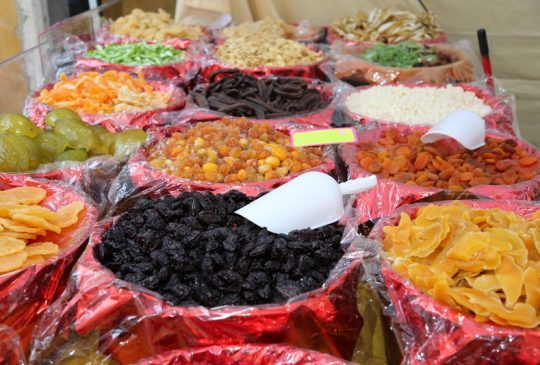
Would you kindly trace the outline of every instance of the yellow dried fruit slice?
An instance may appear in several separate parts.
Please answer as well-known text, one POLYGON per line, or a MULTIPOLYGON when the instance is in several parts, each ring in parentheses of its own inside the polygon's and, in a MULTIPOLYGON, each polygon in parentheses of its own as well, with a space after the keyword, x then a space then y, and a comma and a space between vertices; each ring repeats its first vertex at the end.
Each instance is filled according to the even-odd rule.
POLYGON ((500 284, 506 299, 505 303, 506 307, 511 308, 515 305, 521 295, 524 279, 523 274, 523 270, 520 266, 516 264, 513 258, 505 255, 501 258, 501 263, 495 270, 495 276, 500 284))
POLYGON ((0 204, 8 203, 25 204, 25 205, 36 204, 40 202, 45 198, 46 194, 46 190, 38 187, 18 187, 5 190, 0 192, 0 204))
POLYGON ((61 229, 58 226, 51 224, 44 219, 43 218, 30 215, 20 214, 15 214, 11 217, 17 221, 28 225, 32 227, 40 228, 57 233, 61 233, 61 229))
POLYGON ((27 253, 29 257, 35 256, 38 255, 48 255, 57 254, 59 251, 59 246, 54 243, 50 242, 35 242, 37 243, 33 243, 30 245, 26 246, 25 250, 27 253))
POLYGON ((8 237, 20 239, 27 241, 28 240, 33 240, 37 238, 36 234, 20 232, 2 231, 4 232, 0 232, 0 237, 5 236, 3 237, 8 237))
POLYGON ((84 203, 80 202, 73 202, 63 207, 57 211, 54 219, 49 222, 61 228, 68 227, 78 222, 78 217, 79 213, 84 209, 84 203))
POLYGON ((23 264, 22 264, 21 268, 29 267, 30 266, 44 263, 45 262, 45 258, 41 255, 36 255, 28 257, 27 258, 23 264))
POLYGON ((27 257, 27 253, 24 251, 20 251, 15 253, 8 255, 0 257, 0 273, 4 273, 15 270, 21 267, 25 261, 27 257))
POLYGON ((39 235, 44 236, 46 235, 46 231, 42 228, 30 227, 17 221, 11 219, 5 218, 0 218, 0 224, 6 229, 4 232, 8 230, 13 232, 26 233, 35 234, 39 235))
POLYGON ((9 255, 22 251, 26 246, 26 245, 25 241, 19 239, 8 237, 0 237, 0 257, 9 255))
POLYGON ((58 217, 55 212, 41 206, 37 205, 31 206, 22 206, 19 208, 11 209, 12 215, 16 214, 31 215, 35 216, 40 217, 50 222, 50 221, 54 220, 58 217))

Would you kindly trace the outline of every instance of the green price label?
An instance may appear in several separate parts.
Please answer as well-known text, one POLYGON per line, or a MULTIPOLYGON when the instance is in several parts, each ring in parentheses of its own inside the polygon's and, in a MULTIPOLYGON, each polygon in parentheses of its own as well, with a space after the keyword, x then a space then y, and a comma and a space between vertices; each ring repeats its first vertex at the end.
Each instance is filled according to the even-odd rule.
POLYGON ((326 129, 292 132, 291 137, 291 144, 295 147, 300 147, 320 145, 325 145, 347 143, 356 143, 358 139, 357 134, 354 128, 336 128, 332 129, 326 129))

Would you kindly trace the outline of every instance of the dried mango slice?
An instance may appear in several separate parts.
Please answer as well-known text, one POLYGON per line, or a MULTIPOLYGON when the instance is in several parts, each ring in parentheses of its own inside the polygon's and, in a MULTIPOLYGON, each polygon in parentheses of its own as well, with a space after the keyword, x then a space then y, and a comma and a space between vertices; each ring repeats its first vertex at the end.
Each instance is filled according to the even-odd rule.
POLYGON ((13 254, 21 251, 25 249, 26 245, 25 241, 19 239, 8 237, 0 237, 0 257, 1 257, 13 254))
POLYGON ((503 291, 506 297, 506 306, 509 308, 513 307, 516 303, 521 295, 523 284, 524 283, 523 270, 520 266, 516 264, 513 258, 505 255, 502 258, 501 263, 495 270, 495 276, 500 284, 503 291))
POLYGON ((8 255, 0 257, 0 273, 4 273, 15 270, 21 267, 25 261, 27 257, 27 253, 24 251, 20 251, 15 253, 8 255))
POLYGON ((58 210, 53 220, 49 220, 50 223, 62 228, 68 227, 74 224, 79 220, 78 216, 80 212, 84 209, 84 204, 81 202, 73 202, 58 210))
POLYGON ((6 190, 0 192, 0 204, 8 203, 25 204, 27 205, 32 204, 36 204, 40 202, 45 198, 46 194, 46 190, 38 187, 17 187, 6 190))
POLYGON ((38 255, 46 255, 57 254, 59 251, 59 246, 51 242, 35 242, 37 243, 32 243, 32 244, 25 247, 25 251, 26 251, 29 257, 35 256, 38 255))
POLYGON ((524 272, 523 276, 524 280, 524 284, 526 299, 526 303, 531 305, 536 308, 540 308, 540 272, 532 267, 528 267, 524 272))
POLYGON ((15 214, 11 217, 16 221, 24 223, 32 227, 40 228, 51 231, 56 233, 60 233, 61 231, 60 227, 51 224, 44 219, 40 217, 30 215, 22 214, 15 214))

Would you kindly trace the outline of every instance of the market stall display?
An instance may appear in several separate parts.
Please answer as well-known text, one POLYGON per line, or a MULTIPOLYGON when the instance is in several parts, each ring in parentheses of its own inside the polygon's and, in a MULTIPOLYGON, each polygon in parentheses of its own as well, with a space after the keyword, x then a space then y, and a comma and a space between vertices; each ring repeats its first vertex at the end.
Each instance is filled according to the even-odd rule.
POLYGON ((446 139, 431 143, 421 143, 420 138, 429 128, 401 126, 392 128, 380 127, 363 134, 357 145, 342 146, 340 153, 348 168, 349 178, 364 177, 374 173, 379 177, 377 188, 357 195, 357 216, 363 221, 383 217, 391 213, 398 207, 446 191, 453 197, 465 193, 496 199, 513 199, 532 200, 536 199, 540 190, 539 160, 540 156, 537 150, 523 141, 507 135, 487 134, 485 141, 486 145, 474 150, 468 150, 453 140, 446 139))
POLYGON ((196 40, 200 39, 203 35, 203 31, 201 27, 194 25, 187 25, 174 22, 170 15, 160 8, 157 12, 146 12, 140 9, 135 9, 129 14, 121 17, 112 22, 109 30, 113 35, 117 35, 132 39, 161 42, 173 38, 196 40))
POLYGON ((406 41, 414 41, 428 43, 446 42, 446 36, 440 28, 433 13, 427 12, 416 14, 406 11, 397 11, 386 9, 375 8, 368 14, 361 11, 357 12, 354 16, 348 16, 334 21, 329 30, 328 38, 330 43, 339 40, 343 40, 352 44, 365 41, 372 42, 395 43, 406 41))
POLYGON ((0 171, 5 172, 24 172, 36 170, 43 164, 66 161, 84 161, 93 156, 106 155, 111 155, 118 160, 126 160, 129 155, 138 150, 147 139, 147 134, 141 130, 131 130, 115 133, 108 132, 103 126, 89 126, 82 122, 78 114, 68 109, 57 109, 48 113, 45 117, 45 128, 41 129, 21 114, 11 113, 0 115, 0 141, 2 160, 0 171))
POLYGON ((25 107, 25 114, 40 126, 44 126, 44 117, 51 109, 60 108, 67 108, 78 112, 82 120, 88 124, 101 124, 111 131, 122 130, 128 128, 148 128, 152 123, 152 116, 166 111, 181 109, 185 103, 185 95, 182 90, 172 85, 161 82, 146 81, 142 72, 138 69, 136 78, 127 72, 111 70, 101 73, 92 71, 82 72, 70 77, 62 74, 56 83, 46 86, 32 96, 25 107))
POLYGON ((404 42, 396 44, 367 43, 357 46, 334 46, 333 48, 338 58, 335 67, 335 77, 354 84, 383 84, 406 83, 425 83, 436 84, 474 82, 473 66, 464 52, 456 47, 447 44, 425 45, 414 42, 404 42))
POLYGON ((420 365, 426 357, 434 364, 455 363, 473 358, 480 364, 497 363, 501 364, 534 363, 539 339, 537 330, 536 273, 538 253, 534 243, 537 236, 538 204, 513 201, 464 201, 451 203, 413 205, 403 208, 377 224, 371 235, 388 255, 388 261, 382 258, 375 247, 370 247, 369 265, 383 276, 378 279, 372 275, 372 285, 380 288, 382 294, 395 303, 393 317, 406 346, 407 362, 420 365))

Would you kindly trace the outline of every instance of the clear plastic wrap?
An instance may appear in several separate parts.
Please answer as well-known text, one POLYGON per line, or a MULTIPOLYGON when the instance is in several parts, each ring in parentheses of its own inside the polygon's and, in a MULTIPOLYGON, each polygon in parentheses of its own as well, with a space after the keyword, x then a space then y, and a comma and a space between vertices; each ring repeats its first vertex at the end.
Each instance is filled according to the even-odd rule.
MULTIPOLYGON (((453 197, 470 195, 494 199, 535 200, 540 192, 540 174, 529 180, 510 185, 479 185, 465 189, 463 192, 454 192, 433 187, 426 187, 397 182, 389 179, 379 178, 376 188, 357 194, 356 213, 359 218, 359 223, 387 216, 400 206, 433 196, 442 195, 453 197)), ((367 176, 372 174, 359 166, 356 156, 358 152, 356 145, 342 145, 339 152, 340 156, 347 166, 350 179, 367 176)), ((511 138, 516 140, 519 146, 524 147, 540 160, 540 154, 536 148, 523 141, 507 135, 487 134, 491 137, 505 139, 511 138)), ((385 127, 380 127, 369 131, 365 131, 359 138, 359 142, 374 141, 378 140, 385 127)), ((398 126, 400 132, 407 134, 419 129, 405 126, 398 126)))
POLYGON ((355 291, 361 258, 359 240, 352 217, 348 214, 340 223, 346 224, 342 242, 347 251, 332 270, 328 278, 320 288, 294 297, 283 303, 254 306, 224 306, 212 308, 197 306, 175 306, 166 301, 158 294, 135 284, 118 279, 113 272, 101 265, 95 257, 94 251, 101 241, 103 232, 111 226, 116 218, 108 219, 97 225, 91 235, 90 242, 73 271, 69 288, 57 302, 52 305, 35 328, 32 344, 31 361, 37 362, 62 339, 67 341, 73 332, 83 337, 96 330, 99 335, 100 351, 122 364, 128 364, 169 351, 201 346, 281 343, 329 353, 338 357, 350 358, 362 321, 356 310, 356 296, 355 291))
MULTIPOLYGON (((473 93, 493 110, 483 118, 486 123, 486 128, 501 133, 506 133, 519 136, 519 130, 515 113, 515 97, 502 89, 499 89, 496 95, 492 93, 479 82, 468 84, 456 84, 464 90, 473 93)), ((367 129, 371 129, 379 125, 401 125, 399 123, 371 118, 359 114, 352 111, 347 107, 346 102, 348 96, 355 92, 365 90, 370 86, 354 88, 343 92, 338 103, 338 110, 340 117, 339 124, 359 124, 367 129)), ((446 86, 444 85, 414 84, 403 85, 401 86, 413 88, 441 88, 446 86)))
POLYGON ((0 324, 0 363, 6 365, 23 365, 27 364, 24 353, 20 339, 16 332, 9 327, 0 324))
POLYGON ((91 230, 96 222, 98 213, 91 200, 74 188, 59 183, 33 179, 27 176, 21 175, 0 174, 0 189, 5 189, 22 186, 36 186, 47 190, 47 195, 41 204, 50 209, 56 210, 70 202, 81 201, 85 204, 85 209, 81 215, 77 224, 64 229, 61 234, 49 233, 44 240, 49 240, 56 243, 62 247, 62 251, 58 256, 43 263, 0 275, 0 323, 8 325, 21 336, 23 343, 27 344, 36 320, 58 296, 63 290, 72 267, 84 248, 84 244, 91 230))
POLYGON ((266 346, 256 345, 232 345, 228 346, 213 346, 174 351, 163 354, 150 359, 141 360, 137 365, 186 365, 196 363, 212 365, 304 365, 346 365, 351 363, 324 353, 319 353, 314 351, 282 345, 270 345, 266 346))
POLYGON ((391 84, 424 83, 432 84, 463 83, 471 82, 476 79, 475 75, 479 70, 479 63, 474 55, 471 44, 462 42, 451 44, 442 43, 434 45, 437 54, 448 59, 448 63, 443 65, 402 68, 385 66, 360 58, 363 52, 373 47, 376 43, 366 42, 353 46, 344 46, 340 43, 333 45, 332 50, 336 61, 334 74, 336 78, 358 85, 367 84, 378 84, 382 85, 391 84))
MULTIPOLYGON (((317 89, 323 96, 327 100, 331 101, 325 108, 315 111, 285 117, 269 119, 249 119, 253 122, 263 122, 278 127, 285 125, 295 124, 300 128, 301 126, 321 128, 330 128, 335 110, 337 102, 341 93, 349 88, 347 84, 339 81, 330 83, 323 82, 318 79, 303 79, 313 88, 317 89)), ((192 95, 188 95, 187 102, 185 107, 182 112, 182 118, 188 118, 193 121, 205 121, 218 119, 226 114, 198 106, 192 95)), ((208 84, 200 84, 195 87, 195 90, 208 88, 208 84)))
POLYGON ((180 62, 160 65, 138 66, 111 63, 95 58, 91 58, 85 57, 85 52, 77 56, 75 64, 73 66, 73 72, 90 71, 104 72, 111 70, 127 72, 134 74, 140 70, 147 80, 160 81, 164 81, 181 86, 188 86, 192 80, 196 77, 200 69, 200 61, 201 51, 197 49, 197 44, 189 40, 173 39, 161 43, 172 46, 176 49, 185 51, 184 57, 180 62))
MULTIPOLYGON (((418 364, 537 364, 540 345, 540 332, 536 329, 527 329, 477 322, 471 316, 463 314, 442 304, 414 287, 410 281, 397 274, 390 266, 379 243, 383 235, 382 228, 387 225, 394 225, 398 222, 401 211, 412 215, 425 204, 415 204, 400 208, 390 216, 383 219, 376 224, 369 237, 377 241, 366 240, 364 247, 365 252, 362 264, 363 278, 369 286, 377 291, 385 306, 384 311, 391 319, 393 327, 405 353, 405 364, 413 365, 418 364)), ((477 209, 498 208, 516 213, 522 216, 529 216, 540 208, 539 203, 504 200, 495 201, 485 200, 462 200, 466 204, 477 209)), ((450 202, 441 202, 436 204, 447 204, 450 202)))
POLYGON ((227 64, 218 59, 215 55, 215 49, 210 48, 203 64, 201 67, 201 74, 204 80, 208 81, 213 73, 216 71, 231 69, 238 69, 244 73, 259 77, 274 75, 279 76, 300 77, 314 79, 326 80, 327 78, 326 74, 321 70, 321 65, 328 61, 328 60, 323 51, 313 45, 308 45, 309 48, 316 51, 321 55, 321 59, 305 65, 275 66, 245 67, 236 67, 233 65, 227 64))
MULTIPOLYGON (((256 196, 279 186, 292 179, 302 173, 294 173, 281 178, 256 182, 232 183, 217 183, 189 180, 172 176, 160 170, 153 168, 146 160, 145 154, 149 147, 158 143, 174 132, 190 127, 184 124, 157 129, 151 132, 152 138, 148 146, 143 148, 131 157, 127 165, 113 182, 109 197, 110 202, 117 202, 124 198, 141 190, 158 188, 176 194, 183 191, 210 191, 217 194, 221 194, 231 190, 237 190, 249 196, 256 196)), ((336 169, 334 149, 330 146, 324 148, 323 164, 310 170, 331 173, 336 169)), ((277 128, 283 132, 288 133, 288 129, 277 128)))
MULTIPOLYGON (((146 129, 155 125, 159 119, 153 118, 161 113, 182 109, 186 102, 186 96, 183 90, 171 84, 160 82, 150 81, 149 84, 153 85, 157 91, 169 91, 171 94, 171 99, 167 108, 162 109, 146 110, 106 114, 96 114, 80 113, 81 119, 86 123, 92 125, 101 124, 109 130, 113 132, 128 129, 139 128, 146 129)), ((41 128, 45 126, 44 121, 45 115, 54 109, 37 99, 41 91, 40 89, 28 97, 24 110, 24 114, 41 128)), ((46 89, 52 88, 54 84, 50 84, 43 87, 46 89)))

